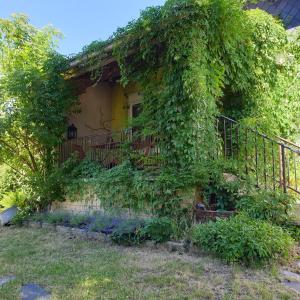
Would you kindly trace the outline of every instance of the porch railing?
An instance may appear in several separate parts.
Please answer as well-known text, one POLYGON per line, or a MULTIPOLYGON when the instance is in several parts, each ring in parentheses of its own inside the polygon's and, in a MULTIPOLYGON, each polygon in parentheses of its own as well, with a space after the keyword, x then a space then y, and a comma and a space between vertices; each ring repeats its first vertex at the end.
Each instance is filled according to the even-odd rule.
POLYGON ((241 173, 248 175, 253 179, 257 187, 267 189, 281 189, 285 192, 291 191, 300 194, 300 147, 294 143, 278 137, 273 138, 261 133, 257 130, 243 126, 237 122, 225 116, 219 116, 217 124, 222 143, 221 155, 226 159, 232 158, 238 163, 241 173))
POLYGON ((59 148, 59 162, 64 162, 73 155, 75 155, 81 160, 87 157, 93 161, 97 162, 105 168, 111 168, 121 163, 130 155, 130 159, 134 161, 138 167, 159 165, 159 150, 157 140, 157 138, 150 136, 141 138, 135 135, 132 130, 123 130, 125 131, 111 132, 105 134, 82 137, 65 141, 59 148))
MULTIPOLYGON (((272 138, 252 128, 246 127, 234 120, 224 116, 220 116, 217 120, 217 127, 221 142, 221 146, 217 154, 227 159, 231 159, 238 164, 241 176, 245 175, 251 177, 257 187, 271 190, 281 189, 285 192, 291 191, 300 194, 300 146, 278 137, 272 138)), ((119 164, 127 158, 130 158, 138 167, 153 166, 158 167, 161 165, 160 158, 160 150, 158 144, 158 138, 152 136, 144 137, 140 137, 131 130, 126 130, 122 131, 106 133, 106 134, 90 136, 65 141, 60 147, 60 162, 64 162, 74 153, 81 159, 88 157, 92 160, 98 162, 105 168, 111 168, 119 164)))

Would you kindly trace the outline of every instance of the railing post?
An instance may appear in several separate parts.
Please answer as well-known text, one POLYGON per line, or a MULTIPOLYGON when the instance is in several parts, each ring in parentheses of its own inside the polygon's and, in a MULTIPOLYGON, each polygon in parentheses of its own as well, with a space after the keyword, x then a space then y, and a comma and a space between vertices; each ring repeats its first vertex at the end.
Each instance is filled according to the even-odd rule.
POLYGON ((282 143, 280 147, 281 153, 281 167, 282 177, 281 175, 282 179, 282 185, 284 193, 288 192, 287 191, 286 176, 286 171, 285 154, 285 147, 282 143))

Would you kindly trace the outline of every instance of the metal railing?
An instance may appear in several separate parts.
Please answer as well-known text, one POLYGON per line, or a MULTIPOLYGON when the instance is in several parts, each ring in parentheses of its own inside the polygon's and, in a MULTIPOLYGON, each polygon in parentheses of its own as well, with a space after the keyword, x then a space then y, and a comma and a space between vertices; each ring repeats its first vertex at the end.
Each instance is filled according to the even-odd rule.
MULTIPOLYGON (((260 188, 276 190, 280 189, 285 192, 292 191, 300 195, 300 146, 281 138, 277 137, 272 138, 252 128, 246 127, 232 119, 221 115, 217 120, 217 127, 222 146, 219 148, 218 155, 222 156, 226 159, 231 159, 238 164, 240 176, 245 176, 249 177, 254 181, 256 186, 260 188)), ((80 159, 87 157, 94 161, 98 162, 105 168, 109 169, 121 163, 128 157, 139 167, 152 166, 158 167, 161 165, 158 139, 152 136, 144 137, 137 136, 131 129, 117 132, 110 132, 105 134, 83 137, 65 141, 59 148, 60 162, 64 162, 74 154, 80 159)))
POLYGON ((237 162, 240 172, 248 176, 254 180, 257 187, 271 190, 281 189, 285 192, 291 191, 300 194, 300 146, 281 138, 277 137, 272 138, 266 135, 261 133, 257 130, 244 126, 229 118, 224 116, 219 116, 217 123, 217 127, 221 138, 222 144, 221 154, 226 159, 232 159, 237 162))
POLYGON ((124 131, 110 132, 105 134, 82 137, 64 141, 59 148, 59 161, 62 163, 69 159, 72 155, 76 155, 78 159, 82 160, 87 157, 91 160, 97 162, 107 169, 111 168, 121 163, 130 156, 130 159, 133 160, 138 167, 151 166, 159 165, 159 154, 160 152, 158 146, 157 139, 152 136, 140 137, 131 130, 122 130, 124 131))

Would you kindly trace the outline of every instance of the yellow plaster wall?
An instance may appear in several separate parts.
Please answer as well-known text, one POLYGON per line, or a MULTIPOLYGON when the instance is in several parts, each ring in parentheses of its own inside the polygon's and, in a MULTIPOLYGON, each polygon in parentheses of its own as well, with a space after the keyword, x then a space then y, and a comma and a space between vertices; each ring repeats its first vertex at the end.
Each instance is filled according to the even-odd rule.
POLYGON ((111 126, 113 131, 118 131, 126 127, 128 123, 128 96, 133 93, 138 92, 139 89, 137 85, 133 84, 128 85, 126 88, 123 87, 119 84, 117 82, 113 89, 112 110, 112 121, 111 126))
POLYGON ((113 87, 111 84, 101 83, 94 87, 89 87, 83 94, 79 96, 79 106, 80 112, 72 115, 69 118, 69 124, 74 124, 77 128, 77 133, 78 137, 82 137, 94 135, 99 135, 104 134, 111 130, 112 116, 112 103, 113 87))
POLYGON ((131 84, 125 88, 118 83, 112 84, 104 83, 100 83, 96 86, 87 88, 85 92, 79 96, 79 106, 80 112, 72 115, 69 118, 69 124, 73 123, 76 127, 78 137, 82 137, 94 135, 100 135, 106 133, 111 130, 114 131, 119 131, 127 127, 128 121, 128 111, 129 113, 128 98, 139 90, 137 85, 131 84))

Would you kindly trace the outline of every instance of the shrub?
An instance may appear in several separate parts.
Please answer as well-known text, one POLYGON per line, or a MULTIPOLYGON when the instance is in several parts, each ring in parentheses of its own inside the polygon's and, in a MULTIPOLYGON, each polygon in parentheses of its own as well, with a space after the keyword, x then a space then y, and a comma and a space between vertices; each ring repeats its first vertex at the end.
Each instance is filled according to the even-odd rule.
POLYGON ((174 224, 172 220, 167 217, 164 217, 160 218, 154 218, 148 221, 145 226, 142 230, 143 234, 152 240, 153 240, 159 243, 164 242, 170 240, 171 237, 174 233, 174 224))
POLYGON ((244 196, 240 200, 237 205, 237 209, 246 213, 251 217, 257 219, 264 220, 280 225, 285 223, 288 221, 293 208, 293 204, 295 203, 295 199, 292 197, 290 195, 278 192, 271 192, 259 190, 254 193, 244 196))
POLYGON ((74 227, 78 227, 83 226, 87 224, 89 220, 89 216, 84 214, 74 214, 76 215, 71 215, 69 221, 70 226, 74 227))
POLYGON ((111 237, 112 241, 118 244, 128 246, 141 244, 147 238, 143 232, 144 221, 136 219, 134 220, 128 220, 124 221, 119 225, 117 227, 114 231, 111 237))
POLYGON ((290 224, 285 224, 283 227, 292 237, 295 241, 300 242, 300 228, 299 226, 295 224, 289 223, 290 224))
POLYGON ((283 259, 287 259, 293 246, 294 242, 288 233, 278 226, 272 225, 270 223, 260 220, 250 219, 247 215, 241 214, 226 220, 219 219, 215 223, 211 222, 195 226, 192 231, 192 241, 200 248, 213 253, 228 262, 239 262, 247 264, 245 265, 262 264, 272 260, 283 259))
POLYGON ((18 207, 23 208, 27 197, 25 193, 21 191, 16 191, 14 192, 8 192, 5 194, 4 195, 0 201, 0 210, 2 206, 3 209, 9 208, 13 206, 17 206, 18 207))
POLYGON ((111 225, 113 221, 113 217, 105 214, 97 214, 92 221, 90 228, 91 231, 96 232, 100 232, 105 228, 111 225))
POLYGON ((44 215, 44 220, 51 224, 59 225, 60 224, 68 224, 70 219, 70 214, 65 212, 54 212, 50 213, 45 216, 44 215))
POLYGON ((222 210, 230 211, 234 210, 237 203, 240 199, 240 190, 242 185, 242 181, 238 179, 233 181, 225 182, 224 178, 216 180, 216 177, 210 184, 205 187, 204 192, 204 198, 206 203, 211 209, 216 210, 222 210))

